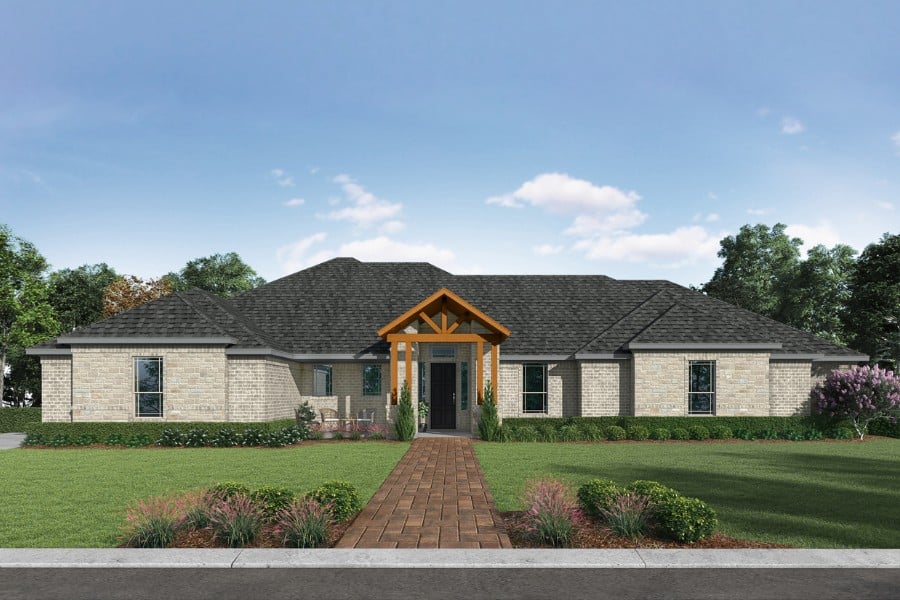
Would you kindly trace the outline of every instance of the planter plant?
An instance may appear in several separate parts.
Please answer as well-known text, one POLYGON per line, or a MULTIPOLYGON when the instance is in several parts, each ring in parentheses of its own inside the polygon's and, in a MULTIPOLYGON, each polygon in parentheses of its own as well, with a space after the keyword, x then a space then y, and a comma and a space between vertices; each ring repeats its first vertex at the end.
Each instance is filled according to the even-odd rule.
POLYGON ((427 431, 427 419, 429 412, 429 405, 424 401, 419 401, 418 406, 419 432, 423 432, 427 431))

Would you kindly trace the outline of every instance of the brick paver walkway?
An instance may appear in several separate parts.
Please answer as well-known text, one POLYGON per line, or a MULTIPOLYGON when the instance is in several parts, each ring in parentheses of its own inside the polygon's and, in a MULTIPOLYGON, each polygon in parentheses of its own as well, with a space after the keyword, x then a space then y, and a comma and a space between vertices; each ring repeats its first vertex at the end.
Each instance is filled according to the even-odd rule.
POLYGON ((347 530, 335 547, 344 548, 512 548, 511 543, 504 529, 476 458, 471 440, 466 438, 420 438, 413 441, 409 450, 347 530))

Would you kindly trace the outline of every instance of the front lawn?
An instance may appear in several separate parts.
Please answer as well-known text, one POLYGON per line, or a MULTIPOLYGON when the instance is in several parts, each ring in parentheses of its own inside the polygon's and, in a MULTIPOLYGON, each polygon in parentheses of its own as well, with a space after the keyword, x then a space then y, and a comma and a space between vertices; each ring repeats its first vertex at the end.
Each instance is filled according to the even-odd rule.
POLYGON ((282 486, 298 492, 305 492, 328 480, 346 480, 357 486, 363 502, 367 502, 406 451, 410 444, 387 442, 311 444, 281 449, 256 448, 136 449, 7 450, 0 453, 0 547, 114 547, 119 526, 123 524, 124 509, 131 500, 172 491, 182 491, 219 482, 234 481, 248 484, 251 488, 265 485, 282 486))
POLYGON ((733 537, 813 548, 844 547, 900 548, 900 521, 897 509, 900 504, 900 440, 880 438, 860 442, 725 442, 703 443, 684 442, 596 443, 476 443, 476 452, 500 511, 522 510, 520 497, 527 480, 549 475, 579 485, 592 478, 610 478, 624 485, 636 479, 654 480, 705 501, 718 512, 721 532, 733 537))

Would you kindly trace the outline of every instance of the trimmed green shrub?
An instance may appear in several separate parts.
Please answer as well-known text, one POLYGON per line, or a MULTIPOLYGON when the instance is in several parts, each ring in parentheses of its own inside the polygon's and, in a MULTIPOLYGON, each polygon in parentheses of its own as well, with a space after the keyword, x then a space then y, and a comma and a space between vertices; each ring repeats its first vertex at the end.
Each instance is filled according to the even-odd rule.
POLYGON ((677 496, 656 504, 654 510, 658 530, 662 535, 681 542, 693 543, 711 535, 719 523, 715 511, 700 499, 677 496))
POLYGON ((188 431, 185 436, 185 446, 193 448, 206 447, 209 443, 210 439, 206 431, 198 428, 195 428, 188 431))
POLYGON ((241 433, 229 428, 220 428, 214 435, 210 441, 211 445, 218 447, 237 447, 242 445, 243 439, 241 433))
POLYGON ((709 439, 710 435, 709 430, 705 426, 699 425, 694 425, 688 429, 689 434, 691 439, 696 440, 704 440, 709 439))
POLYGON ((339 522, 346 521, 362 509, 362 503, 355 485, 345 481, 331 481, 322 484, 308 493, 306 497, 314 499, 324 506, 329 506, 334 519, 339 522))
POLYGON ((395 432, 398 440, 403 441, 407 441, 412 440, 416 432, 416 426, 415 417, 411 400, 411 392, 408 383, 404 381, 400 394, 397 413, 397 419, 395 425, 395 432))
MULTIPOLYGON (((166 428, 162 431, 156 442, 156 446, 169 447, 181 447, 185 445, 186 437, 186 433, 179 430, 166 428)), ((123 442, 124 444, 124 438, 122 438, 123 442)))
POLYGON ((676 440, 688 440, 690 437, 689 431, 687 429, 680 427, 676 427, 671 430, 671 439, 676 440))
POLYGON ((249 447, 263 446, 268 438, 268 432, 256 427, 246 427, 242 433, 242 446, 249 447))
POLYGON ((479 435, 482 440, 495 442, 501 440, 501 428, 495 403, 494 390, 489 382, 484 388, 481 412, 478 424, 479 435))
POLYGON ((0 409, 0 433, 17 432, 24 432, 27 426, 41 421, 41 408, 35 407, 18 407, 14 408, 4 408, 0 409))
POLYGON ((671 439, 671 435, 668 429, 664 428, 654 428, 650 433, 650 439, 663 441, 671 439))
POLYGON ((605 434, 607 439, 611 441, 620 441, 626 439, 627 435, 626 431, 624 428, 614 425, 606 428, 605 434))
MULTIPOLYGON (((67 423, 38 423, 27 424, 23 430, 27 434, 25 445, 43 445, 58 435, 67 436, 71 441, 84 434, 90 434, 105 443, 113 436, 116 443, 111 445, 146 446, 154 444, 160 439, 164 430, 185 434, 190 430, 195 429, 204 430, 211 439, 221 430, 226 429, 240 433, 249 427, 246 423, 200 422, 117 422, 95 423, 89 422, 67 423)), ((256 423, 252 426, 254 430, 265 433, 282 430, 295 424, 293 419, 283 419, 275 421, 256 423)), ((21 409, 1 409, 0 414, 7 410, 23 410, 21 409)))
POLYGON ((559 434, 559 440, 566 442, 570 442, 579 441, 581 438, 580 433, 576 425, 572 424, 568 424, 560 427, 559 434))
POLYGON ((601 509, 605 509, 611 506, 615 501, 619 494, 619 490, 616 483, 613 480, 597 478, 589 481, 579 487, 577 493, 577 497, 582 510, 587 514, 593 516, 599 516, 601 509))
POLYGON ((728 427, 724 425, 717 425, 710 428, 710 437, 714 439, 729 439, 734 437, 732 430, 728 427))
POLYGON ((828 432, 828 437, 839 440, 843 440, 852 439, 854 436, 854 432, 848 427, 837 427, 828 432))
POLYGON ((287 488, 275 486, 263 486, 253 491, 249 497, 261 510, 265 518, 270 521, 275 520, 279 512, 289 507, 295 501, 295 494, 287 488))
POLYGON ((823 432, 818 429, 811 428, 804 431, 804 439, 811 441, 820 440, 824 438, 823 432))
POLYGON ((742 428, 734 430, 734 437, 738 439, 745 440, 752 440, 756 439, 756 433, 751 429, 742 428))
POLYGON ((655 505, 661 504, 669 501, 674 498, 680 496, 677 491, 654 481, 644 480, 636 480, 624 488, 625 493, 633 493, 641 496, 645 496, 655 505))
POLYGON ((581 439, 585 441, 598 441, 604 439, 603 430, 599 425, 588 421, 580 421, 577 426, 581 435, 581 439))
POLYGON ((212 491, 218 499, 227 499, 237 495, 249 496, 250 492, 250 488, 245 484, 237 482, 229 481, 214 485, 212 491))
POLYGON ((649 435, 647 428, 639 425, 632 425, 627 430, 627 436, 629 440, 642 441, 648 439, 649 435))

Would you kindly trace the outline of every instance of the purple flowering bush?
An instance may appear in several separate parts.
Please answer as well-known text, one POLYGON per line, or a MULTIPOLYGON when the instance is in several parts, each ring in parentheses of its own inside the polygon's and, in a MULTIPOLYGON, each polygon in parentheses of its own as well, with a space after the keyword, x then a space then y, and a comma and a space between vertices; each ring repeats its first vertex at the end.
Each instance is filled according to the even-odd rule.
POLYGON ((892 371, 883 369, 877 366, 872 367, 866 366, 852 368, 848 371, 834 371, 820 384, 813 389, 812 398, 818 413, 837 419, 850 419, 858 437, 862 440, 871 422, 877 419, 896 419, 896 414, 900 407, 900 381, 892 371))

